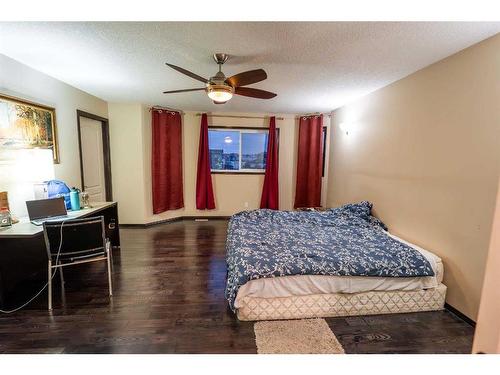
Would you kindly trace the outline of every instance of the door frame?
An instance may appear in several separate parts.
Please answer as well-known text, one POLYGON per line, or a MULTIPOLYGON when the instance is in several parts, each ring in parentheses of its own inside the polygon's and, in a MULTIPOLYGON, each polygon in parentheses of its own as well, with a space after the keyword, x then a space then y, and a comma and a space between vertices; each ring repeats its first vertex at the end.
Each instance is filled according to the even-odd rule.
POLYGON ((109 120, 106 118, 86 112, 81 110, 77 110, 77 123, 78 137, 79 153, 80 163, 81 183, 82 191, 84 188, 84 177, 81 134, 80 117, 83 117, 101 122, 102 130, 103 156, 104 166, 105 191, 106 201, 112 201, 112 186, 111 165, 110 148, 109 125, 109 120))

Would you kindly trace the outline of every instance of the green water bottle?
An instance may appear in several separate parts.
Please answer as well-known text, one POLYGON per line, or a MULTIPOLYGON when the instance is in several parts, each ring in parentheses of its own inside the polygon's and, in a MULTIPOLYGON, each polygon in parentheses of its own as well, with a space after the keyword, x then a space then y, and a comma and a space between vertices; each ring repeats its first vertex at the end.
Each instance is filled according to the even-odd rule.
POLYGON ((74 211, 80 210, 80 198, 79 189, 73 187, 71 191, 70 192, 70 198, 71 210, 74 211))

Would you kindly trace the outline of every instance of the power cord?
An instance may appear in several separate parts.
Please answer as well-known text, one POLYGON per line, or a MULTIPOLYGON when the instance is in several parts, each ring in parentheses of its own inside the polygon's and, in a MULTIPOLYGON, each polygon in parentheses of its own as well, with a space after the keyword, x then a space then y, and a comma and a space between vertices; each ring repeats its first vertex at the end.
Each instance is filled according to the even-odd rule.
MULTIPOLYGON (((26 302, 20 306, 14 309, 10 310, 1 310, 0 308, 0 313, 9 314, 13 313, 20 310, 25 307, 29 304, 35 299, 46 289, 48 285, 48 280, 43 287, 31 298, 26 302)), ((60 253, 60 252, 62 248, 63 238, 63 227, 65 222, 71 219, 66 219, 62 221, 61 220, 60 233, 60 242, 56 258, 56 263, 57 265, 60 253)), ((51 280, 52 280, 57 272, 57 268, 56 268, 51 276, 51 280)))

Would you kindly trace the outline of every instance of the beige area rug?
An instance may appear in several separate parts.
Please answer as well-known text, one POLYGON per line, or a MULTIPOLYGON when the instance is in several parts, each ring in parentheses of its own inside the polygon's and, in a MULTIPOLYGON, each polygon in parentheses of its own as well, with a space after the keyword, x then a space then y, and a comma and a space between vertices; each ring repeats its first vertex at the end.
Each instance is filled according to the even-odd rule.
POLYGON ((256 340, 257 350, 259 354, 344 354, 344 350, 324 319, 305 319, 301 320, 265 321, 254 323, 254 329, 256 340))

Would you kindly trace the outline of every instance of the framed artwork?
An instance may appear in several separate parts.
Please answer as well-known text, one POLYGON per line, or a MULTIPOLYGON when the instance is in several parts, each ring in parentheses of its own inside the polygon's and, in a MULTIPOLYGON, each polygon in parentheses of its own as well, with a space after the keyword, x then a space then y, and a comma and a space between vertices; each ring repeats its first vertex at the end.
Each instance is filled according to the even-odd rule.
POLYGON ((57 138, 55 109, 53 108, 27 101, 17 98, 0 94, 0 154, 2 150, 15 149, 39 148, 52 150, 53 158, 54 163, 59 163, 59 158, 57 138))

